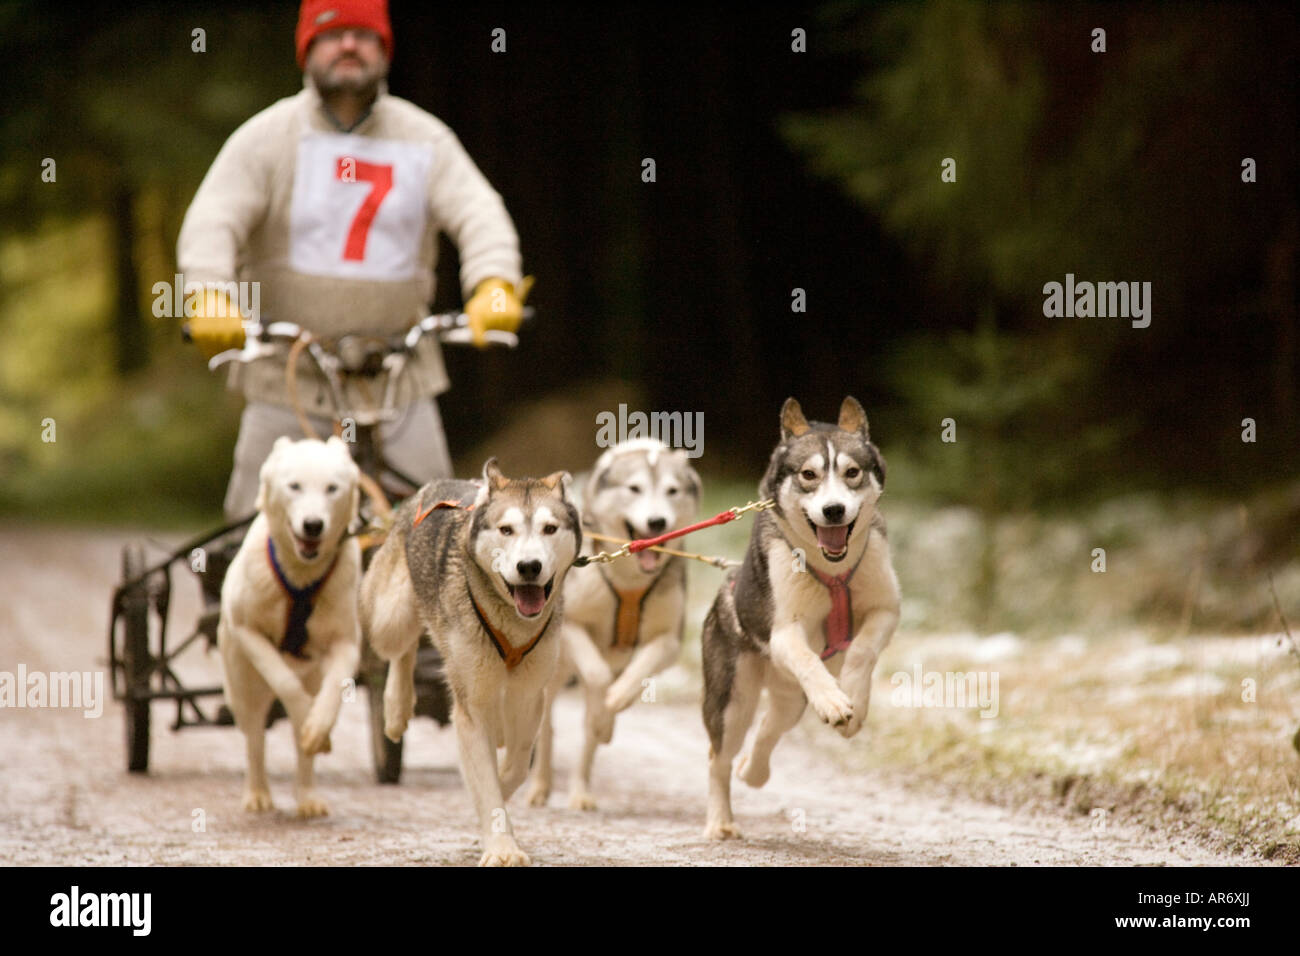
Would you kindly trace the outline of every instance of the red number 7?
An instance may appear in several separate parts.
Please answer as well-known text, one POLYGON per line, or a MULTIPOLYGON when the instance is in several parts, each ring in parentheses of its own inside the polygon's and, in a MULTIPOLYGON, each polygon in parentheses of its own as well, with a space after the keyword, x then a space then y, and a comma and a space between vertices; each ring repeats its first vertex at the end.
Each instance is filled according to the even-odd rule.
POLYGON ((349 230, 343 254, 345 260, 364 260, 366 242, 369 229, 385 196, 392 188, 392 164, 373 164, 349 157, 340 157, 337 162, 336 177, 346 182, 367 182, 372 184, 372 189, 360 206, 349 230))

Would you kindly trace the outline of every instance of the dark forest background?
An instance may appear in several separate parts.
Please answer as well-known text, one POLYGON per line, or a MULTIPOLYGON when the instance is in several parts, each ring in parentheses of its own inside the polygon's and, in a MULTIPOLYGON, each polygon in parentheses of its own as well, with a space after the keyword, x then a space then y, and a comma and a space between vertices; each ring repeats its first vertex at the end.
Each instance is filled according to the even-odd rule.
MULTIPOLYGON (((451 7, 395 2, 391 90, 445 119, 504 198, 518 228, 539 316, 516 354, 448 352, 454 388, 442 400, 453 450, 477 448, 541 401, 597 386, 612 410, 626 393, 650 409, 705 413, 705 471, 756 480, 772 444, 780 401, 794 393, 813 416, 830 417, 846 392, 863 400, 886 456, 909 465, 910 488, 933 499, 999 509, 1097 498, 1123 490, 1195 487, 1234 493, 1295 477, 1299 431, 1296 309, 1296 16, 1286 5, 812 4, 721 6, 478 4, 451 7), (1125 319, 1044 318, 1042 284, 1076 279, 1152 282, 1152 326, 1134 330, 1125 319), (939 442, 942 419, 956 420, 958 444, 939 442), (492 28, 507 29, 507 53, 490 52, 492 28), (940 182, 944 158, 956 159, 957 182, 940 182), (1106 53, 1091 52, 1093 28, 1106 29, 1106 53), (657 182, 641 182, 644 157, 655 159, 657 182), (1255 419, 1258 441, 1242 442, 1243 418, 1255 419), (792 52, 793 29, 806 30, 807 52, 792 52), (793 289, 805 290, 807 312, 791 312, 793 289), (1257 182, 1242 182, 1243 158, 1257 163, 1257 182)), ((214 509, 224 486, 238 407, 178 340, 175 323, 150 315, 152 282, 171 279, 178 223, 224 137, 253 113, 301 86, 292 51, 297 4, 72 4, 0 3, 0 58, 6 102, 0 126, 0 482, 7 510, 37 515, 93 491, 143 521, 165 501, 214 509), (59 420, 59 448, 38 441, 45 416, 59 420), (42 158, 58 160, 57 184, 41 183, 42 158), (206 53, 191 52, 193 28, 206 29, 206 53)), ((437 307, 458 302, 454 251, 445 248, 437 307)))

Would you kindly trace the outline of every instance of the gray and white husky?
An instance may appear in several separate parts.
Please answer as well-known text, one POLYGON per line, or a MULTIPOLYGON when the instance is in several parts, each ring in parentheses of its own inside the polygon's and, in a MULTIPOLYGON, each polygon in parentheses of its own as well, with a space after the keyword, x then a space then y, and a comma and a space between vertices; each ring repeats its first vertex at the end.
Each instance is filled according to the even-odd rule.
POLYGON ((380 657, 391 662, 384 694, 385 734, 399 741, 413 713, 416 651, 421 632, 427 630, 442 655, 445 675, 453 695, 453 715, 463 776, 478 815, 484 845, 480 865, 526 865, 531 861, 518 845, 503 805, 526 777, 542 713, 545 688, 552 678, 559 657, 564 581, 582 544, 578 512, 567 496, 568 474, 560 471, 542 479, 507 479, 491 458, 484 467, 482 482, 435 480, 398 508, 391 530, 363 579, 360 599, 362 631, 380 657), (497 748, 505 746, 505 756, 498 774, 497 748))
POLYGON ((761 689, 768 689, 768 705, 749 750, 739 761, 737 776, 751 786, 760 788, 769 778, 771 753, 779 738, 796 724, 809 701, 818 716, 848 738, 859 731, 867 715, 873 667, 897 626, 900 604, 899 585, 890 560, 884 520, 876 507, 885 483, 885 462, 869 438, 867 416, 854 397, 844 398, 836 425, 807 421, 793 397, 781 409, 781 437, 760 485, 760 497, 775 499, 775 506, 757 516, 742 566, 727 576, 703 625, 704 721, 710 740, 709 797, 705 835, 713 840, 739 836, 730 807, 730 770, 755 715, 761 689))
MULTIPOLYGON (((570 778, 569 806, 578 809, 596 809, 590 790, 592 766, 597 745, 611 741, 615 716, 642 696, 644 682, 677 661, 681 649, 686 593, 685 559, 648 550, 605 564, 591 565, 570 576, 566 585, 562 657, 548 693, 528 797, 532 805, 544 806, 553 787, 551 701, 575 673, 586 695, 584 738, 580 759, 570 778)), ((589 531, 621 538, 650 538, 689 524, 698 510, 702 486, 684 451, 674 450, 655 439, 632 439, 610 448, 597 460, 584 492, 583 523, 589 531)), ((615 546, 597 541, 591 550, 613 550, 615 546)))

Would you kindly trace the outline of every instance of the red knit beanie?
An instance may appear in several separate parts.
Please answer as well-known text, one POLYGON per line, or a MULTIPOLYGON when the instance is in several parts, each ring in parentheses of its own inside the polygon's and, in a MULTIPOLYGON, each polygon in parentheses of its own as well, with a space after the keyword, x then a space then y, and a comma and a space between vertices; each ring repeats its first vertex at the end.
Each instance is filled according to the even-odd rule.
POLYGON ((349 27, 370 29, 377 33, 389 59, 392 58, 393 41, 387 0, 303 0, 295 36, 298 67, 303 68, 311 41, 321 34, 331 30, 349 27))

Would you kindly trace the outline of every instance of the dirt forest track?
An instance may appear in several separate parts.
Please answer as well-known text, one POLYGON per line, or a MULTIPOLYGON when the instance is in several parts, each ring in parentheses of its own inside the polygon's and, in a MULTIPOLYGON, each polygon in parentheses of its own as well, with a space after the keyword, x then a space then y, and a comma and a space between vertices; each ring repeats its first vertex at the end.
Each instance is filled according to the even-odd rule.
MULTIPOLYGON (((170 731, 175 705, 155 703, 149 775, 126 773, 122 707, 112 701, 105 672, 103 715, 88 719, 78 710, 0 708, 0 865, 217 864, 268 865, 473 865, 480 853, 469 800, 458 773, 454 731, 420 717, 408 731, 402 784, 384 787, 373 781, 364 690, 342 710, 331 753, 317 760, 318 784, 333 813, 325 818, 301 823, 292 816, 292 752, 288 723, 279 721, 268 735, 268 763, 276 811, 253 816, 238 809, 244 766, 243 739, 233 727, 170 731)), ((536 865, 843 865, 1228 864, 1244 862, 1156 832, 1114 824, 1099 841, 1085 818, 1060 812, 1013 810, 913 786, 900 774, 864 776, 843 771, 836 756, 870 744, 871 728, 845 742, 809 717, 776 748, 771 781, 761 791, 734 784, 734 807, 746 839, 718 844, 703 839, 707 745, 692 677, 680 666, 664 675, 659 702, 636 705, 619 719, 613 743, 598 753, 593 789, 600 809, 589 813, 566 808, 565 788, 580 719, 578 700, 569 693, 557 708, 557 787, 547 808, 528 808, 517 793, 509 807, 520 843, 536 865)), ((106 671, 106 626, 123 543, 143 537, 135 533, 15 527, 0 529, 0 575, 9 596, 0 608, 0 671, 106 671)), ((172 626, 179 632, 194 620, 198 597, 194 580, 178 573, 173 590, 172 626)), ((206 684, 219 682, 219 658, 194 651, 183 677, 206 684)))

